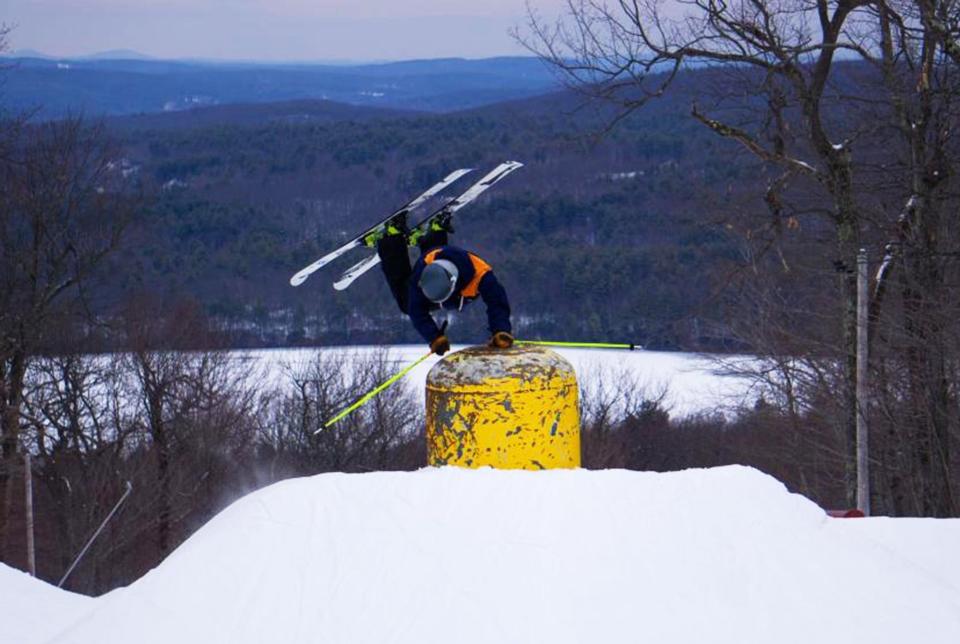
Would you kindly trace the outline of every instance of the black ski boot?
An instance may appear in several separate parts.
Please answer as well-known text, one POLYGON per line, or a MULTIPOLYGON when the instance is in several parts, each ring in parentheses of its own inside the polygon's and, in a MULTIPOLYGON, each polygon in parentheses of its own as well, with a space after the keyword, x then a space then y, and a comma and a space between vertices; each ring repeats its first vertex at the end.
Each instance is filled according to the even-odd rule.
POLYGON ((380 240, 386 237, 393 236, 401 236, 408 238, 410 234, 407 222, 407 212, 402 212, 389 220, 381 227, 371 232, 363 238, 363 244, 371 248, 376 248, 380 240))

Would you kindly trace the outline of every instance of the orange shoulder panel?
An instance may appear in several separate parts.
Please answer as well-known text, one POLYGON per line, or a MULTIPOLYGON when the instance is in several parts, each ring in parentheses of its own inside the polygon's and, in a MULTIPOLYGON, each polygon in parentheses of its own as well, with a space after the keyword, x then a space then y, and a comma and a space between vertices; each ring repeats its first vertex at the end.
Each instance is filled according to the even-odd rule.
POLYGON ((478 295, 480 282, 485 274, 491 271, 492 267, 483 260, 472 253, 467 253, 475 270, 475 274, 473 278, 461 291, 461 295, 468 298, 473 298, 478 295))

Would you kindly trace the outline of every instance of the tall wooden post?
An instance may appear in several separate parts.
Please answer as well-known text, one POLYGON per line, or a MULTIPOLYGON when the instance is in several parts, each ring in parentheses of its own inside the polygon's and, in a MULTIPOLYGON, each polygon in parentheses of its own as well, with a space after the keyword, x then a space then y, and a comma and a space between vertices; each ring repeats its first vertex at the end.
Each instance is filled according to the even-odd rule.
POLYGON ((36 567, 34 535, 33 500, 31 457, 29 453, 24 454, 24 477, 25 499, 25 517, 26 535, 27 561, 28 571, 32 576, 36 577, 36 567))
POLYGON ((866 515, 870 516, 870 494, 868 432, 867 416, 868 412, 868 321, 869 294, 868 289, 868 257, 865 249, 860 249, 857 264, 857 362, 856 395, 857 402, 856 443, 857 475, 857 508, 866 515))

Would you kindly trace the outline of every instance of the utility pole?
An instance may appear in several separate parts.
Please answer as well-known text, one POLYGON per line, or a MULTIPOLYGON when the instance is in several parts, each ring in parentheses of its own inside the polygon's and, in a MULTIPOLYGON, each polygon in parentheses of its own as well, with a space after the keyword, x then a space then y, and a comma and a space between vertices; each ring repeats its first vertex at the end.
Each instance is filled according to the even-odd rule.
POLYGON ((28 571, 32 576, 36 577, 36 566, 34 532, 33 496, 31 457, 28 451, 24 456, 24 471, 25 505, 26 541, 27 551, 27 561, 28 571))
POLYGON ((856 404, 857 408, 856 437, 857 482, 857 508, 867 516, 870 516, 870 487, 867 413, 868 409, 868 308, 869 304, 868 277, 868 258, 866 249, 860 249, 857 261, 857 343, 856 404))

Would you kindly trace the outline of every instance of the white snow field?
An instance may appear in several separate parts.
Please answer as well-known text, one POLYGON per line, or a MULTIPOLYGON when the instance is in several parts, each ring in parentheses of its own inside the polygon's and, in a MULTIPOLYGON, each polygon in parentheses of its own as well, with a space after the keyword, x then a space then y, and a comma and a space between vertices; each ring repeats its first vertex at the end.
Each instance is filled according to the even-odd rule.
MULTIPOLYGON (((716 356, 677 352, 567 349, 550 348, 574 365, 581 388, 589 389, 595 385, 595 377, 603 377, 607 382, 631 378, 649 395, 654 396, 662 390, 666 391, 664 403, 673 415, 680 416, 729 409, 751 401, 752 388, 749 379, 721 374, 716 356)), ((239 357, 248 358, 266 373, 266 378, 277 385, 283 382, 282 365, 296 365, 310 360, 317 350, 311 349, 265 349, 234 353, 239 357)), ((416 360, 429 351, 425 345, 394 345, 386 347, 362 346, 320 348, 321 354, 341 355, 348 363, 370 357, 386 348, 399 369, 416 360)), ((434 355, 413 370, 405 379, 412 391, 423 400, 427 373, 441 358, 434 355)), ((722 357, 726 362, 748 361, 752 358, 726 355, 722 357)), ((468 345, 454 345, 453 352, 462 349, 468 345)))
MULTIPOLYGON (((621 471, 552 470, 542 472, 426 469, 411 473, 331 474, 285 481, 246 496, 215 517, 154 570, 135 583, 88 602, 84 617, 58 610, 61 599, 53 592, 4 616, 3 644, 151 644, 358 643, 543 642, 764 643, 958 643, 960 634, 960 520, 830 519, 814 504, 754 469, 733 466, 664 474, 621 471), (62 629, 51 640, 47 637, 54 622, 62 629), (10 620, 20 640, 7 638, 10 620)), ((6 570, 0 577, 0 604, 24 586, 6 570)))
POLYGON ((0 623, 0 641, 4 644, 15 644, 47 641, 63 629, 64 625, 71 623, 93 609, 96 599, 65 591, 35 579, 24 572, 0 564, 0 609, 4 615, 0 623))

